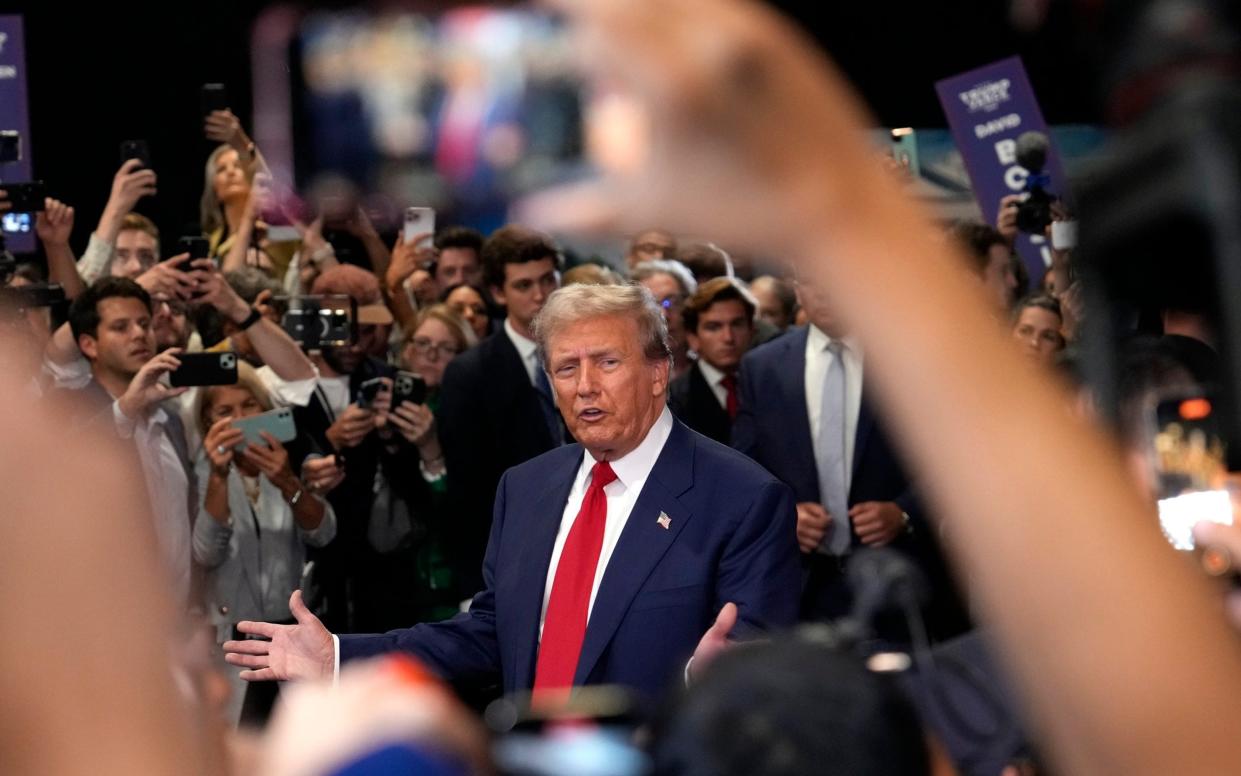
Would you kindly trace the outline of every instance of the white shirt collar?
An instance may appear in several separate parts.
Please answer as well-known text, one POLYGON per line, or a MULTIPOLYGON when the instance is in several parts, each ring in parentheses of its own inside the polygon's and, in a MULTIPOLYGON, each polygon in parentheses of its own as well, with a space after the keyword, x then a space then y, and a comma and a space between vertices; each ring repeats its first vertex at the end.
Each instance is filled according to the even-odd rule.
POLYGON ((699 358, 697 364, 701 371, 709 386, 718 386, 727 375, 720 370, 707 363, 705 359, 699 358))
MULTIPOLYGON (((653 468, 673 429, 673 418, 670 410, 666 405, 657 419, 638 446, 622 457, 609 462, 619 482, 627 488, 636 483, 644 482, 653 468)), ((586 449, 583 455, 582 470, 588 473, 597 462, 586 449)))
POLYGON ((523 361, 529 363, 536 356, 538 347, 536 342, 518 333, 512 325, 509 319, 506 317, 503 324, 505 332, 517 350, 523 361))
POLYGON ((823 351, 833 342, 838 340, 850 351, 857 355, 861 354, 860 343, 853 337, 848 335, 838 338, 833 338, 811 323, 808 328, 808 347, 816 351, 823 351))

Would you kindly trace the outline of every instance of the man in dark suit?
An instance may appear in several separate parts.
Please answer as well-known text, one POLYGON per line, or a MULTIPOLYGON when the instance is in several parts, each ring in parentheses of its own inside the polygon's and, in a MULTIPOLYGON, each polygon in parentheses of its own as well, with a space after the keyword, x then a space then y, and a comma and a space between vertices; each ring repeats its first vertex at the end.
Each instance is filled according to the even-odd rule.
POLYGON ((461 688, 498 683, 507 691, 532 688, 537 696, 556 698, 578 685, 616 682, 654 695, 724 648, 730 630, 741 636, 790 625, 796 617, 798 589, 794 505, 788 488, 748 459, 677 424, 666 406, 669 350, 665 322, 649 294, 638 287, 576 285, 553 294, 535 329, 563 416, 579 443, 556 449, 508 471, 500 484, 484 570, 485 585, 468 612, 446 621, 373 636, 332 636, 295 598, 290 602, 299 624, 240 623, 239 630, 272 640, 227 642, 227 661, 248 668, 241 676, 254 680, 332 676, 337 662, 392 651, 412 652, 461 688))
POLYGON ((670 406, 675 416, 691 428, 723 444, 729 444, 732 425, 739 408, 736 375, 742 357, 749 348, 754 334, 754 319, 757 306, 747 290, 732 278, 718 277, 701 284, 684 306, 682 315, 690 348, 698 354, 695 364, 672 382, 670 389, 670 406))
POLYGON ((539 364, 531 328, 533 320, 559 284, 560 251, 553 241, 543 233, 512 224, 497 231, 484 243, 481 260, 494 299, 507 307, 507 317, 500 329, 447 365, 440 390, 441 402, 437 419, 450 484, 449 495, 455 519, 451 541, 463 598, 480 589, 480 570, 489 533, 497 486, 505 470, 562 444, 566 436, 545 374, 539 364))
MULTIPOLYGON (((740 367, 740 411, 733 429, 733 446, 759 463, 793 489, 797 502, 797 532, 805 573, 802 618, 831 619, 848 613, 853 599, 841 572, 848 555, 858 547, 890 545, 906 553, 922 566, 941 593, 947 583, 929 525, 925 521, 905 471, 866 398, 863 354, 854 341, 840 330, 822 293, 803 282, 797 285, 798 299, 812 324, 796 329, 746 355, 740 367)), ((960 630, 960 625, 945 626, 950 631, 960 630)))

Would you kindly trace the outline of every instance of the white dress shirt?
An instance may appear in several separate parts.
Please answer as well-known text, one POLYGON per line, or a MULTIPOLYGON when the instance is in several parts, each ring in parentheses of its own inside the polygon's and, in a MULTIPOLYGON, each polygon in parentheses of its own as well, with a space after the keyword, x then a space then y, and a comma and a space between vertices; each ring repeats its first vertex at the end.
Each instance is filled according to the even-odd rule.
MULTIPOLYGON (((604 488, 607 504, 607 516, 602 547, 593 582, 588 609, 588 619, 606 568, 642 489, 673 429, 673 417, 666 405, 660 415, 641 443, 630 453, 609 463, 618 478, 604 488)), ((547 573, 539 623, 540 638, 557 566, 570 530, 581 508, 589 483, 590 473, 597 461, 585 450, 562 515, 547 573)), ((340 665, 339 638, 333 633, 334 652, 334 677, 339 677, 340 665)))
POLYGON ((169 572, 177 602, 184 603, 189 601, 191 565, 191 529, 188 498, 189 482, 183 463, 163 427, 169 418, 163 409, 157 408, 137 420, 127 417, 114 401, 113 406, 113 420, 119 436, 125 439, 132 438, 139 455, 148 497, 155 523, 154 527, 160 554, 169 572))
MULTIPOLYGON (((665 406, 661 414, 643 440, 635 449, 619 459, 609 462, 617 479, 604 487, 607 504, 607 515, 602 546, 592 586, 588 609, 588 621, 604 572, 645 483, 672 431, 673 421, 670 410, 665 406)), ((596 461, 588 451, 584 451, 583 457, 565 505, 547 573, 540 620, 540 636, 552 589, 556 570, 570 531, 582 506, 596 461)))
POLYGON ((727 389, 721 384, 727 375, 709 364, 703 359, 699 358, 697 362, 697 366, 722 407, 727 409, 727 389))
POLYGON ((508 318, 505 318, 503 326, 504 331, 516 349, 525 367, 532 385, 537 388, 537 370, 542 368, 538 355, 538 346, 536 342, 518 333, 511 324, 508 318))
MULTIPOLYGON (((808 330, 806 350, 805 389, 808 415, 812 440, 817 440, 820 434, 822 393, 833 359, 827 348, 833 339, 812 324, 808 330)), ((845 467, 845 484, 847 489, 851 483, 852 465, 863 380, 863 356, 859 345, 853 338, 845 337, 840 340, 844 346, 841 352, 842 362, 846 371, 845 378, 846 389, 844 426, 845 438, 844 460, 850 464, 845 467)))

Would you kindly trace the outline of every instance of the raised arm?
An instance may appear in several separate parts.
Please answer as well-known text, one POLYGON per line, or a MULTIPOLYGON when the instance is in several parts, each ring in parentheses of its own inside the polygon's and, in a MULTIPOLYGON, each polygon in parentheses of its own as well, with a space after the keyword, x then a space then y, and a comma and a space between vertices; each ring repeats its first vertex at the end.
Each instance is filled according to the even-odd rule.
POLYGON ((208 259, 195 260, 195 274, 199 275, 199 292, 202 300, 214 306, 227 318, 239 326, 249 323, 246 331, 257 354, 282 380, 289 381, 312 379, 318 376, 313 365, 297 343, 276 323, 261 314, 250 323, 253 309, 230 286, 219 269, 208 259))
POLYGON ((45 210, 36 216, 36 231, 45 251, 48 268, 49 282, 61 284, 67 298, 75 298, 84 288, 69 241, 74 223, 75 209, 53 198, 47 198, 45 202, 45 210))
POLYGON ((936 239, 931 220, 882 170, 862 131, 872 123, 835 69, 803 38, 758 4, 724 0, 670 0, 654 4, 558 2, 591 45, 592 62, 613 77, 611 94, 633 97, 633 127, 647 132, 646 154, 616 156, 607 184, 533 201, 526 213, 546 227, 590 226, 625 230, 654 219, 682 233, 711 234, 739 249, 789 256, 833 295, 834 306, 866 347, 868 376, 936 511, 948 522, 956 561, 978 583, 979 601, 1060 768, 1069 773, 1227 773, 1241 758, 1235 720, 1241 710, 1241 652, 1206 581, 1164 544, 1153 515, 1122 471, 1119 452, 1099 431, 1069 417, 1067 395, 1016 353, 992 321, 953 248, 936 239), (701 36, 706 19, 713 34, 701 36))

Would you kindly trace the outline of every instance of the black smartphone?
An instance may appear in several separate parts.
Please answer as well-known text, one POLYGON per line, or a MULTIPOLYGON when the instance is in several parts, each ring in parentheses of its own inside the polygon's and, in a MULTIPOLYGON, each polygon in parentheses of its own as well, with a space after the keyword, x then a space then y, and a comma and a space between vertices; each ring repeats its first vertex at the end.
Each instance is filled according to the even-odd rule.
POLYGON ((207 238, 200 236, 184 236, 177 239, 176 254, 188 253, 189 257, 178 264, 177 269, 182 272, 190 272, 194 270, 193 262, 197 259, 209 258, 209 242, 207 238))
POLYGON ((120 146, 120 160, 122 164, 131 159, 138 159, 141 164, 141 168, 150 169, 151 165, 149 150, 146 141, 141 139, 137 140, 127 140, 122 142, 120 146))
POLYGON ((202 113, 205 118, 214 111, 221 111, 229 109, 229 100, 224 84, 218 83, 208 83, 202 85, 200 94, 202 113))
POLYGON ((356 402, 360 409, 369 409, 372 407, 376 397, 384 385, 384 380, 381 376, 364 381, 360 386, 356 402))
POLYGON ((15 130, 0 130, 0 163, 12 163, 22 160, 21 134, 15 130))
POLYGON ((402 401, 408 401, 414 404, 424 404, 427 396, 427 386, 424 379, 417 374, 405 371, 398 371, 394 380, 394 390, 392 404, 393 409, 398 407, 402 401))
POLYGON ((231 385, 237 383, 237 355, 228 351, 223 353, 184 353, 177 356, 181 363, 177 369, 169 373, 170 385, 176 387, 189 386, 231 385))
POLYGON ((0 188, 6 192, 12 213, 28 213, 44 211, 47 192, 45 185, 41 180, 32 182, 0 184, 0 188))

